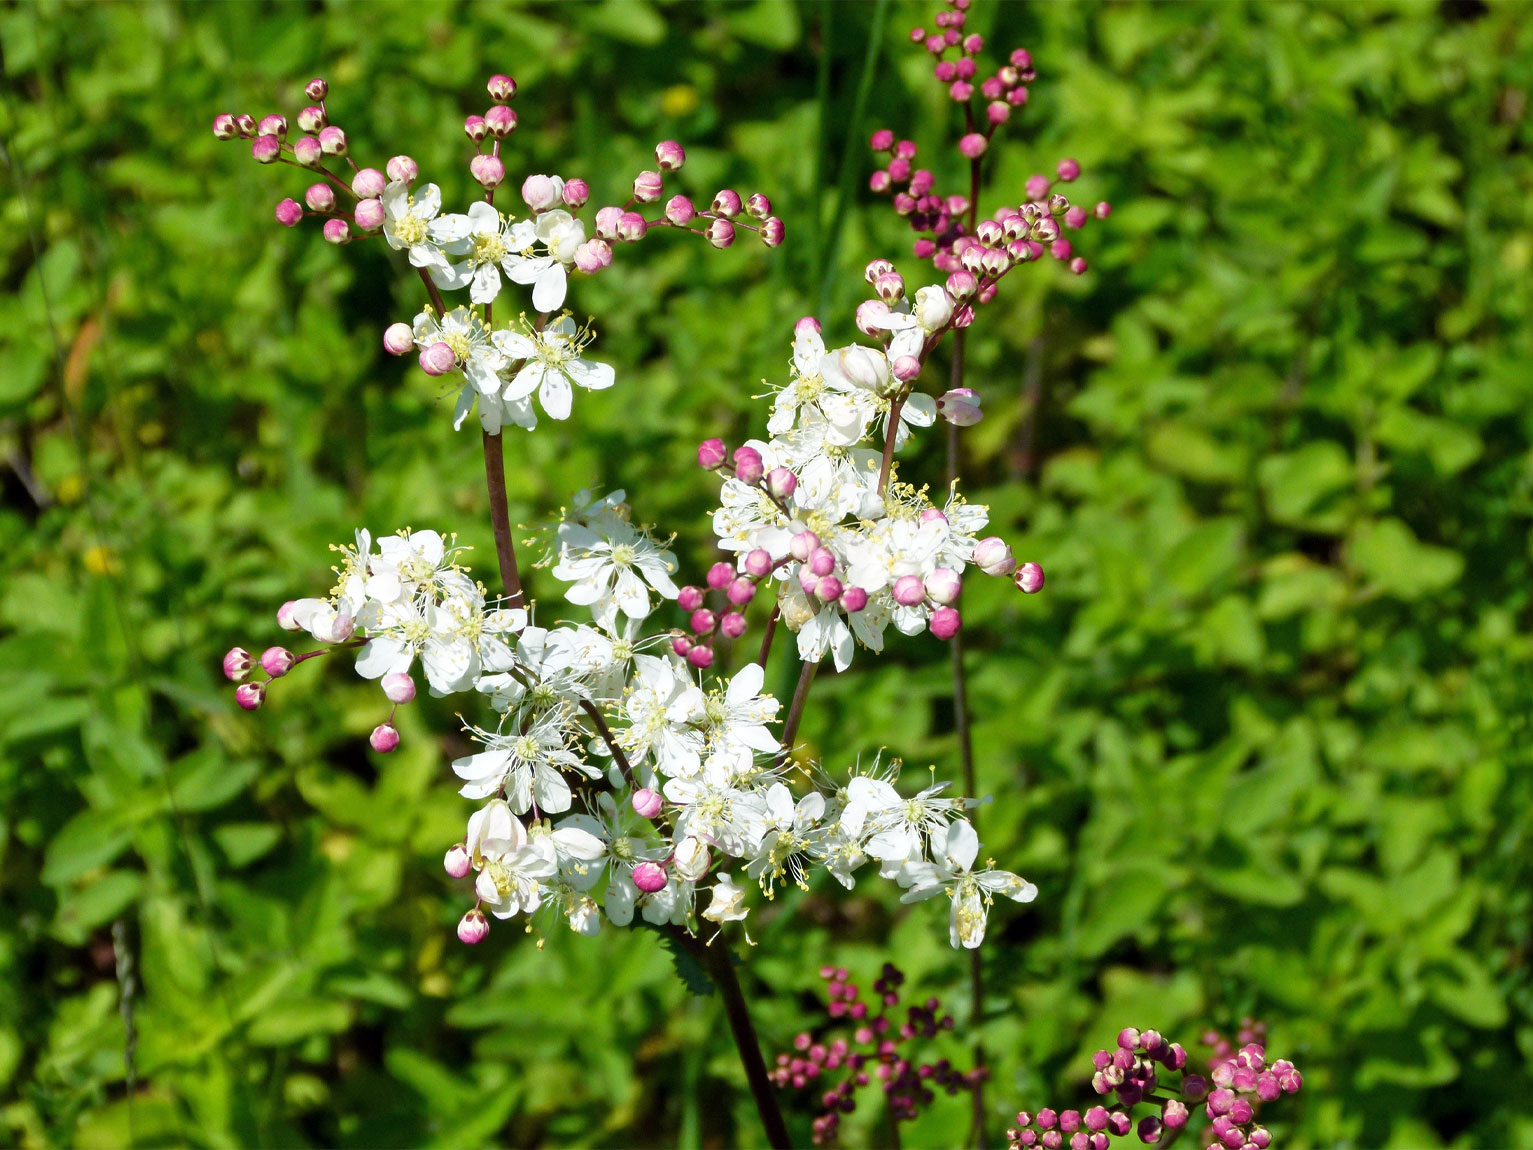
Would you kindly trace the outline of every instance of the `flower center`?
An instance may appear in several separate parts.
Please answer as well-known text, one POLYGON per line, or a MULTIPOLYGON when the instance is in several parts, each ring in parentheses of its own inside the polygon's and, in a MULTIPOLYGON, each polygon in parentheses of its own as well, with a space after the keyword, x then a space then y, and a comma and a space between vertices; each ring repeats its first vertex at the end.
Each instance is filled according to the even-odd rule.
POLYGON ((500 233, 496 231, 488 234, 475 235, 471 261, 477 264, 488 264, 499 263, 508 253, 508 249, 500 233))

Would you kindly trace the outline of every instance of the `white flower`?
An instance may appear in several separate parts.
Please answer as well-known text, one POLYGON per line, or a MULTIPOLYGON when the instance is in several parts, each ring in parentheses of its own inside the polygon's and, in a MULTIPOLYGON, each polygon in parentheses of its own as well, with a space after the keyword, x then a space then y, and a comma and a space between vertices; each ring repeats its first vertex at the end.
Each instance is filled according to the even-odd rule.
POLYGON ((491 749, 453 761, 453 772, 465 782, 459 793, 468 798, 482 798, 503 788, 511 809, 520 815, 535 807, 540 813, 560 813, 570 808, 572 792, 561 771, 570 769, 595 778, 601 773, 568 750, 566 724, 561 713, 550 713, 535 720, 523 733, 509 734, 476 732, 491 749))
POLYGON ((730 681, 726 691, 709 693, 704 704, 702 718, 710 758, 709 769, 719 768, 723 781, 749 771, 755 753, 772 754, 780 750, 780 742, 766 727, 775 720, 781 704, 774 696, 761 694, 765 674, 758 664, 752 663, 742 668, 730 681))
POLYGON ((607 538, 588 528, 574 527, 561 531, 561 555, 551 574, 573 585, 565 593, 571 603, 590 606, 598 623, 609 630, 618 610, 633 619, 645 617, 652 611, 646 583, 665 599, 675 599, 679 592, 669 574, 677 566, 673 556, 645 535, 625 524, 607 538))
POLYGON ((469 286, 472 303, 483 304, 494 302, 501 288, 501 265, 511 254, 511 224, 489 203, 480 200, 471 206, 466 214, 444 216, 435 222, 432 232, 448 255, 468 256, 462 263, 448 265, 444 270, 434 273, 434 280, 445 290, 457 290, 469 286))
POLYGON ((385 214, 383 229, 386 240, 393 250, 406 250, 412 266, 428 269, 434 274, 447 268, 445 257, 432 237, 433 225, 441 206, 440 189, 434 184, 426 184, 417 196, 411 193, 408 185, 402 181, 395 181, 387 185, 382 197, 385 214))
POLYGON ((578 329, 569 315, 565 313, 539 331, 524 323, 526 334, 505 330, 495 332, 492 338, 495 346, 507 359, 524 361, 524 365, 501 392, 502 398, 511 402, 525 399, 536 392, 545 411, 552 419, 563 420, 570 416, 572 395, 571 383, 589 390, 602 390, 614 385, 614 371, 610 365, 582 360, 580 354, 593 338, 588 328, 578 329))
POLYGON ((971 869, 978 855, 979 843, 971 824, 960 819, 932 835, 933 863, 916 863, 908 870, 912 880, 902 902, 920 901, 945 892, 951 900, 950 941, 952 946, 973 949, 981 944, 986 928, 988 909, 997 893, 1021 903, 1031 902, 1038 893, 1034 885, 1009 872, 991 869, 975 873, 971 869))
POLYGON ((584 223, 563 209, 543 212, 535 221, 519 221, 512 229, 510 241, 514 251, 501 262, 506 274, 516 283, 533 285, 532 303, 536 310, 545 313, 555 311, 563 305, 566 292, 567 268, 573 263, 576 250, 585 239, 584 223), (533 254, 537 241, 544 246, 544 254, 533 254))
POLYGON ((635 679, 623 710, 630 724, 615 735, 635 768, 652 755, 657 770, 663 775, 684 777, 696 774, 701 768, 702 734, 690 726, 704 717, 704 694, 672 660, 644 655, 635 655, 635 679))
POLYGON ((729 921, 743 921, 749 912, 744 902, 744 889, 735 884, 728 872, 719 872, 712 890, 712 900, 708 908, 702 911, 702 917, 719 924, 729 921))
POLYGON ((489 330, 477 314, 466 307, 456 307, 438 319, 431 311, 423 311, 416 316, 413 325, 416 345, 423 349, 440 342, 446 343, 453 351, 457 366, 480 396, 497 397, 502 385, 498 373, 508 365, 504 356, 492 343, 489 330))
POLYGON ((636 863, 646 861, 660 862, 670 853, 666 845, 646 839, 633 828, 641 821, 632 811, 631 805, 625 802, 621 809, 610 793, 603 792, 598 795, 596 809, 592 814, 577 814, 568 816, 557 825, 556 832, 566 829, 580 830, 595 838, 600 843, 600 853, 593 857, 582 881, 576 884, 584 889, 595 883, 610 862, 610 882, 631 884, 632 869, 636 863))
POLYGON ((530 840, 520 823, 513 820, 511 837, 486 839, 478 846, 482 865, 475 883, 476 893, 496 917, 505 919, 519 912, 533 913, 541 904, 544 892, 542 884, 557 874, 557 858, 552 840, 546 836, 530 840))
POLYGON ((763 794, 764 832, 746 869, 747 875, 756 880, 769 898, 773 897, 776 880, 785 876, 803 889, 807 889, 805 862, 812 847, 821 836, 819 824, 825 813, 825 798, 818 792, 811 792, 794 804, 791 793, 786 785, 777 782, 763 794))

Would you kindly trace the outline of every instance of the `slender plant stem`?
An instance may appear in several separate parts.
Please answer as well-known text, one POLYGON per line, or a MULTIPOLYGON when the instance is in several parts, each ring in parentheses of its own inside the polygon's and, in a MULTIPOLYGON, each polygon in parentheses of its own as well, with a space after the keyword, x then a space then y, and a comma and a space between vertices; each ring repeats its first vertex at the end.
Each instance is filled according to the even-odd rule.
POLYGON ((819 666, 819 661, 804 661, 785 725, 782 740, 782 756, 784 763, 791 752, 805 708, 810 687, 819 666))
POLYGON ((504 469, 503 435, 484 432, 483 436, 486 482, 502 584, 507 598, 514 603, 522 601, 523 595, 510 523, 504 469))
POLYGON ((881 496, 887 487, 891 471, 895 442, 899 425, 899 417, 908 393, 901 393, 891 401, 878 483, 878 492, 881 496))
POLYGON ((757 662, 764 670, 770 653, 781 611, 780 604, 775 605, 766 625, 757 662))
POLYGON ((580 699, 580 706, 592 720, 600 736, 606 744, 625 779, 631 787, 637 788, 638 784, 630 763, 624 751, 616 740, 598 707, 590 699, 580 699))
POLYGON ((445 304, 440 292, 426 269, 417 267, 416 270, 426 289, 429 297, 436 311, 438 320, 446 314, 445 304))
POLYGON ((706 969, 720 994, 733 1038, 769 1145, 776 1150, 784 1150, 792 1145, 749 1012, 748 1005, 734 968, 733 955, 724 937, 719 935, 711 945, 704 944, 682 927, 671 925, 666 928, 673 939, 706 969))

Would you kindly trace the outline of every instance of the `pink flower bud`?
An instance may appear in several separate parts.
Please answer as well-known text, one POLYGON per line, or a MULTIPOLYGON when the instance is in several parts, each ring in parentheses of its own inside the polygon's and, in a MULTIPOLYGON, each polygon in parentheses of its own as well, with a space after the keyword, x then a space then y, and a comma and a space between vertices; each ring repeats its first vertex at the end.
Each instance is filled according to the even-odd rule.
POLYGON ((905 575, 896 579, 891 589, 891 595, 895 602, 904 606, 915 606, 920 604, 924 601, 926 593, 924 584, 921 578, 915 575, 905 575))
POLYGON ((957 601, 961 592, 961 578, 954 570, 940 566, 925 578, 925 584, 927 592, 933 600, 942 605, 951 605, 957 601))
POLYGON ((717 218, 710 221, 708 226, 703 233, 711 245, 718 249, 725 249, 733 244, 735 236, 735 229, 728 219, 721 219, 717 218))
POLYGON ((1088 263, 1083 257, 1077 257, 1069 261, 1068 268, 1071 273, 1078 275, 1084 274, 1088 269, 1088 263))
POLYGON ((634 868, 632 878, 633 883, 636 888, 645 893, 654 893, 664 888, 667 881, 666 871, 658 864, 647 860, 637 864, 634 868))
POLYGON ((687 637, 683 635, 677 635, 673 640, 671 645, 673 652, 679 656, 685 657, 691 649, 693 645, 691 640, 687 637))
POLYGON ((974 90, 972 83, 966 80, 958 80, 951 84, 949 91, 950 98, 957 103, 963 103, 971 99, 974 90))
POLYGON ((323 237, 327 242, 339 245, 348 241, 350 234, 350 226, 346 220, 336 218, 326 221, 322 230, 323 237))
POLYGON ((502 104, 497 104, 486 111, 484 121, 491 136, 497 139, 504 139, 510 136, 515 130, 518 124, 518 114, 512 109, 502 104))
POLYGON ((474 156, 469 165, 471 175, 480 185, 488 190, 499 186, 505 179, 506 171, 504 163, 498 156, 486 154, 474 156))
POLYGON ((882 169, 878 169, 871 174, 868 181, 870 190, 876 194, 883 194, 889 191, 893 183, 889 171, 882 169))
POLYGON ((834 571, 836 563, 835 553, 824 547, 817 547, 810 555, 808 561, 808 567, 815 576, 828 576, 834 571))
POLYGON ((978 34, 969 34, 962 42, 962 46, 964 51, 971 56, 977 54, 982 50, 984 42, 983 37, 978 34))
POLYGON ((453 370, 456 365, 456 357, 450 345, 443 341, 439 341, 428 346, 420 353, 419 360, 420 365, 427 374, 433 376, 441 376, 453 370))
POLYGON ((795 322, 794 331, 795 338, 809 333, 817 334, 821 333, 821 326, 818 320, 812 316, 803 316, 795 322))
POLYGON ((565 181, 562 193, 562 198, 565 205, 572 209, 577 209, 585 205, 589 201, 590 191, 588 183, 582 179, 577 178, 565 181))
POLYGON ((613 250, 607 241, 599 237, 593 237, 577 246, 574 255, 574 263, 577 269, 587 274, 595 274, 611 265, 613 258, 613 250))
POLYGON ((678 605, 681 609, 690 613, 701 607, 705 601, 705 593, 703 589, 694 585, 689 585, 681 588, 677 598, 678 605))
POLYGON ((640 203, 651 203, 659 200, 663 192, 663 185, 661 173, 654 171, 642 171, 635 179, 632 186, 633 198, 640 203))
POLYGON ((961 630, 961 618, 960 613, 957 609, 950 606, 937 607, 932 613, 929 622, 929 627, 933 636, 942 641, 950 640, 961 630))
POLYGON ((692 613, 689 620, 689 626, 694 633, 700 635, 706 634, 712 631, 715 625, 716 619, 715 613, 703 606, 692 613))
POLYGON ((396 322, 386 329, 383 336, 383 347, 391 355, 400 356, 409 352, 414 346, 414 338, 411 326, 402 322, 396 322))
POLYGON ((641 214, 629 211, 620 214, 616 223, 616 239, 623 242, 636 242, 644 237, 647 230, 647 223, 641 214))
POLYGON ((386 218, 386 213, 381 198, 374 197, 362 200, 356 205, 353 214, 354 223, 363 231, 375 231, 383 226, 386 218))
POLYGON ((1078 229, 1085 225, 1089 215, 1083 207, 1076 205, 1066 211, 1063 218, 1066 226, 1072 229, 1078 229))
POLYGON ((1070 241, 1061 239, 1053 242, 1050 246, 1050 253, 1056 260, 1066 261, 1070 258, 1073 249, 1070 241))
POLYGON ((275 210, 275 218, 282 225, 288 227, 296 226, 303 217, 303 207, 295 200, 288 198, 279 202, 275 210))
POLYGON ((893 150, 896 157, 902 159, 908 160, 912 159, 916 156, 918 149, 914 141, 906 139, 896 143, 893 150))
POLYGON ((228 140, 238 135, 238 129, 233 115, 228 113, 220 113, 214 118, 212 131, 215 137, 221 140, 228 140))
POLYGON ((930 258, 936 253, 937 249, 936 245, 932 240, 922 238, 915 241, 913 247, 913 253, 916 258, 924 260, 930 258))
POLYGON ((717 193, 712 202, 712 212, 727 219, 733 219, 738 216, 742 208, 741 197, 731 189, 722 189, 717 193))
POLYGON ((1105 219, 1110 216, 1112 209, 1110 203, 1103 201, 1096 205, 1093 213, 1097 219, 1105 219))
POLYGON ((476 114, 471 114, 464 119, 464 133, 470 141, 477 144, 483 141, 488 134, 488 126, 484 118, 476 114))
POLYGON ((235 696, 238 706, 247 711, 253 711, 259 708, 263 703, 267 685, 263 683, 244 682, 236 688, 235 696))
POLYGON ((801 588, 806 595, 812 595, 820 577, 814 573, 806 563, 800 566, 797 572, 797 579, 801 588))
POLYGON ((743 606, 747 604, 753 599, 756 589, 755 581, 745 577, 737 577, 729 583, 727 589, 727 599, 736 606, 743 606))
POLYGON ((777 467, 766 473, 765 478, 767 489, 773 496, 780 500, 784 500, 792 496, 797 486, 797 478, 793 472, 787 468, 777 467))
POLYGON ((1026 181, 1025 192, 1029 200, 1035 202, 1043 201, 1049 194, 1051 183, 1047 177, 1041 174, 1035 174, 1026 181))
POLYGON ((698 669, 706 669, 713 664, 715 656, 711 647, 699 643, 687 652, 686 658, 689 664, 698 669))
POLYGON ((546 175, 539 174, 528 176, 523 182, 520 193, 527 206, 535 213, 550 209, 560 201, 559 189, 552 179, 546 175))
POLYGON ((228 651, 224 657, 222 663, 223 672, 228 679, 237 683, 243 682, 248 676, 253 666, 252 655, 244 649, 236 647, 228 651))
POLYGON ((760 220, 766 220, 771 214, 771 203, 768 197, 762 193, 756 191, 748 197, 745 203, 745 210, 751 217, 760 220))
POLYGON ((389 753, 396 749, 399 744, 400 738, 397 729, 391 724, 386 722, 374 728, 370 735, 369 740, 370 745, 374 751, 383 754, 389 753))
POLYGON ((607 206, 599 209, 596 213, 594 222, 597 235, 608 240, 615 240, 617 236, 617 225, 623 214, 623 209, 616 206, 607 206))
POLYGON ((986 106, 986 119, 992 125, 997 126, 1004 123, 1009 119, 1011 112, 1009 104, 1001 100, 993 100, 986 106))
POLYGON ((743 634, 747 628, 747 621, 745 615, 740 612, 729 612, 722 616, 720 623, 720 630, 727 636, 731 638, 737 638, 743 634))
POLYGON ((272 647, 264 651, 261 657, 261 666, 271 678, 280 678, 290 671, 296 662, 296 658, 290 650, 280 647, 272 647))
POLYGON ((384 174, 373 168, 365 168, 356 173, 352 180, 351 186, 354 193, 361 199, 380 197, 386 189, 387 181, 384 174))
POLYGON ((675 141, 662 141, 656 145, 655 154, 657 165, 662 172, 676 171, 683 167, 685 160, 685 153, 683 147, 675 141))
POLYGON ((770 553, 763 549, 757 547, 746 554, 744 564, 744 568, 748 575, 757 579, 765 577, 771 570, 773 565, 770 553))
POLYGON ((729 563, 720 561, 712 565, 706 575, 706 581, 709 587, 716 590, 722 589, 728 585, 734 577, 734 569, 729 563))
POLYGON ((807 562, 810 556, 819 546, 820 540, 817 534, 811 530, 805 530, 794 535, 790 540, 789 551, 793 558, 801 562, 807 562))
POLYGON ((698 465, 707 470, 714 470, 720 467, 724 463, 727 453, 727 447, 721 439, 714 438, 702 441, 697 450, 698 465))
POLYGON ((324 127, 328 124, 328 118, 323 108, 316 105, 311 105, 301 109, 296 118, 297 125, 302 132, 311 135, 317 134, 324 127))
POLYGON ((248 114, 241 114, 235 117, 235 121, 238 133, 243 137, 248 138, 255 136, 256 132, 256 121, 248 114))
POLYGON ((317 140, 309 137, 304 137, 296 141, 293 147, 294 159, 300 166, 308 168, 316 168, 323 162, 322 148, 317 140))
POLYGON ((469 853, 464 843, 459 843, 450 848, 444 856, 444 868, 451 878, 460 879, 466 876, 472 868, 472 861, 469 853))
POLYGON ((1013 576, 1013 580, 1018 588, 1029 594, 1035 594, 1043 588, 1045 581, 1044 572, 1040 565, 1034 562, 1026 562, 1017 567, 1013 576))
POLYGON ((289 600, 283 603, 276 613, 276 620, 280 628, 286 631, 295 632, 304 630, 303 626, 296 621, 294 615, 297 605, 296 601, 289 600))
MULTIPOLYGON (((960 139, 958 147, 962 155, 971 160, 977 159, 984 155, 988 147, 988 138, 982 134, 977 132, 967 134, 960 139)), ((955 83, 954 88, 960 86, 955 83)))
POLYGON ((878 278, 873 286, 880 299, 887 304, 892 304, 902 299, 905 293, 905 284, 903 278, 896 272, 888 272, 878 278))
POLYGON ((874 132, 870 141, 870 147, 876 153, 886 152, 892 149, 895 141, 894 133, 890 129, 884 128, 874 132))
POLYGON ((419 172, 418 166, 411 156, 401 154, 393 157, 388 161, 385 167, 385 173, 390 181, 401 181, 407 184, 413 183, 418 176, 419 172))
POLYGON ((747 446, 743 446, 735 450, 733 457, 737 479, 751 487, 756 486, 763 477, 764 467, 761 455, 756 449, 747 446))
POLYGON ((971 388, 956 388, 945 393, 937 400, 937 410, 940 415, 954 425, 962 427, 972 426, 982 420, 981 397, 971 388))
POLYGON ((288 124, 286 118, 278 114, 272 114, 263 117, 258 126, 258 135, 266 135, 275 136, 280 140, 285 139, 288 128, 288 124))
POLYGON ((322 78, 313 78, 305 84, 305 93, 308 99, 316 102, 324 100, 328 94, 329 89, 328 82, 322 78))
POLYGON ((1167 1128, 1175 1130, 1183 1128, 1187 1123, 1190 1113, 1186 1105, 1179 1100, 1173 1099, 1165 1104, 1162 1116, 1162 1120, 1167 1128))
POLYGON ((844 592, 844 585, 839 579, 832 575, 827 575, 817 580, 814 590, 814 595, 821 601, 827 603, 833 603, 840 599, 844 592))
POLYGON ((655 790, 648 788, 641 788, 633 793, 631 803, 633 810, 643 818, 652 819, 659 815, 663 807, 662 796, 655 790))
POLYGON ((896 185, 904 184, 911 178, 912 166, 909 160, 898 157, 890 161, 887 170, 890 181, 896 185))
POLYGON ((1081 170, 1079 163, 1073 159, 1068 158, 1060 161, 1057 167, 1057 173, 1060 180, 1066 182, 1071 182, 1079 177, 1081 170))
POLYGON ((850 613, 860 612, 867 606, 868 596, 866 590, 857 586, 846 587, 841 596, 840 601, 843 608, 850 613))
POLYGON ((679 194, 672 197, 667 203, 665 209, 665 216, 668 221, 677 226, 685 226, 697 215, 694 205, 687 196, 679 194))
POLYGON ((946 282, 946 289, 955 301, 964 301, 970 299, 978 289, 978 282, 976 277, 970 272, 966 270, 957 270, 950 274, 946 282))
POLYGON ((257 162, 265 164, 272 163, 280 159, 282 144, 275 136, 268 135, 266 136, 257 136, 253 141, 251 146, 252 156, 257 162))
POLYGON ((321 130, 317 136, 322 150, 327 156, 345 156, 348 150, 348 144, 346 134, 341 128, 331 125, 321 130))
POLYGON ((864 300, 858 307, 855 314, 856 327, 865 334, 875 338, 883 337, 886 333, 880 325, 890 313, 890 307, 880 299, 864 300))
POLYGON ((922 362, 914 356, 904 355, 897 357, 891 365, 891 371, 895 378, 903 382, 909 382, 918 377, 922 369, 922 362))
POLYGON ((382 691, 392 704, 401 705, 410 703, 416 697, 416 684, 407 672, 394 672, 384 676, 381 681, 382 691))
POLYGON ((491 98, 502 103, 513 98, 517 90, 516 81, 508 75, 498 73, 491 76, 487 82, 487 91, 491 98))
POLYGON ((478 908, 469 910, 462 918, 457 926, 457 936, 460 941, 468 945, 475 945, 483 941, 487 936, 490 930, 488 919, 478 908))
POLYGON ((759 235, 764 245, 770 248, 776 248, 784 242, 785 236, 785 224, 780 218, 773 216, 763 220, 759 230, 759 235))
POLYGON ((938 82, 947 84, 958 78, 956 64, 952 61, 939 61, 934 68, 934 75, 938 82))

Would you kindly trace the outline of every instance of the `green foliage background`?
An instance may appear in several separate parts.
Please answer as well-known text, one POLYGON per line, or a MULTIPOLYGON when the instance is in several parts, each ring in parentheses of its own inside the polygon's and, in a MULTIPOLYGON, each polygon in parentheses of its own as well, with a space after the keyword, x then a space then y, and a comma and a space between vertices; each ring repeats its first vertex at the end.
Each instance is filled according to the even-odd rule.
MULTIPOLYGON (((459 124, 494 69, 522 83, 512 169, 587 175, 603 203, 667 136, 687 143, 686 190, 766 190, 790 228, 779 252, 648 241, 571 296, 597 323, 620 386, 579 400, 573 421, 511 441, 513 515, 530 523, 586 484, 627 487, 639 515, 676 532, 687 563, 708 563, 709 482, 689 461, 696 440, 760 424, 759 380, 784 378, 792 319, 813 309, 846 340, 866 258, 909 252, 899 221, 864 189, 872 127, 907 127, 949 179, 954 113, 903 36, 925 6, 757 2, 702 6, 611 0, 583 5, 20 4, 0 10, 5 176, 0 269, 0 1145, 752 1144, 760 1137, 716 1000, 690 997, 648 932, 535 940, 505 927, 471 953, 450 938, 463 898, 439 867, 466 814, 443 769, 460 744, 451 707, 426 699, 403 711, 403 747, 385 759, 364 750, 380 700, 342 667, 307 668, 254 717, 235 710, 216 663, 227 646, 276 643, 275 604, 328 587, 327 543, 408 524, 454 529, 492 563, 476 436, 456 436, 431 382, 379 350, 381 326, 414 311, 419 285, 376 244, 340 250, 271 222, 271 205, 304 183, 210 137, 215 111, 297 111, 305 78, 323 73, 358 157, 411 151, 453 204, 468 194, 459 124), (853 120, 857 86, 871 63, 869 115, 853 120)), ((1050 581, 1037 598, 982 580, 967 599, 986 850, 1040 884, 1035 906, 998 908, 987 948, 994 1113, 1086 1099, 1086 1053, 1126 1024, 1155 1025, 1192 1046, 1201 1027, 1259 1014, 1307 1080, 1275 1125, 1287 1146, 1533 1145, 1533 988, 1530 984, 1530 611, 1533 10, 1525 3, 985 4, 972 17, 998 51, 1026 44, 1041 71, 985 203, 1017 202, 1024 178, 1071 154, 1087 169, 1079 193, 1117 208, 1082 238, 1090 274, 1023 268, 974 332, 971 373, 988 415, 965 439, 977 496, 1050 581)), ((812 1016, 802 996, 825 960, 870 973, 895 952, 917 991, 965 1008, 965 973, 935 906, 902 908, 872 881, 850 898, 820 888, 762 912, 748 979, 770 1051, 812 1016)), ((946 649, 925 639, 821 684, 805 737, 835 765, 875 746, 954 770, 946 649)), ((957 1145, 968 1117, 953 1101, 908 1130, 910 1144, 957 1145)))

